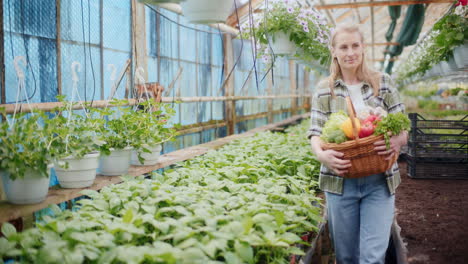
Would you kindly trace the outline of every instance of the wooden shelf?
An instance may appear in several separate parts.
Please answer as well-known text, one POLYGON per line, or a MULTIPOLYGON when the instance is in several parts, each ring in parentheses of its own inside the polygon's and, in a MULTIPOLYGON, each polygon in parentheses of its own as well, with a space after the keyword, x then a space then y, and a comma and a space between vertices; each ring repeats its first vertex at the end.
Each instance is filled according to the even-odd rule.
MULTIPOLYGON (((206 143, 175 151, 161 156, 157 164, 150 166, 131 166, 128 174, 134 177, 148 173, 158 169, 163 168, 181 161, 187 160, 204 154, 211 150, 217 149, 234 140, 252 136, 259 132, 271 130, 283 126, 301 119, 309 117, 309 113, 297 115, 282 121, 253 129, 241 134, 232 135, 206 143)), ((51 204, 56 204, 68 201, 75 198, 82 196, 81 191, 86 189, 95 190, 99 190, 109 185, 123 182, 119 176, 100 176, 98 175, 92 186, 87 188, 73 189, 63 189, 58 186, 50 187, 47 198, 41 203, 29 205, 15 205, 11 204, 6 201, 0 201, 0 223, 14 220, 21 217, 28 216, 39 210, 46 208, 51 204)))

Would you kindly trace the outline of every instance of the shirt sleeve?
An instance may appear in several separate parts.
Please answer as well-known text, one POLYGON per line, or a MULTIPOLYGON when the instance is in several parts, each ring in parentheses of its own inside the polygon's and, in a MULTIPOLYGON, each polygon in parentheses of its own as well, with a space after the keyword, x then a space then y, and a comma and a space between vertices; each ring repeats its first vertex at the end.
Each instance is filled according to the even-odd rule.
POLYGON ((323 97, 321 101, 319 91, 312 96, 311 109, 311 125, 307 133, 307 137, 310 139, 313 136, 320 136, 322 132, 322 129, 324 125, 328 118, 327 114, 323 105, 321 102, 323 99, 323 97))
POLYGON ((405 111, 405 107, 403 103, 401 101, 399 93, 392 79, 388 74, 384 74, 382 78, 381 88, 380 88, 383 93, 384 105, 386 106, 388 114, 389 113, 395 113, 400 112, 404 113, 405 111))

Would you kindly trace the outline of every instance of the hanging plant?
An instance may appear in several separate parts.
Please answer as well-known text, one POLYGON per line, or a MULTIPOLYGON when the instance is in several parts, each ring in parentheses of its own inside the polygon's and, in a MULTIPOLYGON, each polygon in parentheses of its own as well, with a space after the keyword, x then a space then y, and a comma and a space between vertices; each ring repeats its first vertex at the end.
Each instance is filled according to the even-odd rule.
POLYGON ((80 114, 75 111, 69 111, 76 103, 63 101, 64 97, 60 96, 58 99, 63 103, 63 106, 55 109, 58 114, 53 118, 47 120, 48 133, 52 135, 51 146, 51 151, 53 151, 58 158, 63 158, 71 156, 77 158, 81 158, 87 154, 98 151, 101 145, 105 144, 105 142, 97 132, 98 128, 102 126, 105 121, 98 116, 84 113, 80 114))
MULTIPOLYGON (((32 168, 36 173, 36 177, 48 177, 49 172, 48 165, 56 159, 55 154, 50 148, 51 137, 47 133, 47 122, 45 126, 43 121, 47 119, 46 115, 42 112, 36 111, 31 114, 21 113, 16 115, 15 119, 9 122, 3 121, 0 124, 0 170, 4 171, 9 174, 9 178, 13 180, 18 179, 23 179, 26 171, 32 168)), ((5 108, 2 108, 0 112, 1 116, 6 116, 5 108)))
POLYGON ((330 29, 324 17, 316 10, 299 6, 296 1, 280 0, 270 1, 265 10, 262 14, 254 14, 251 22, 247 22, 241 26, 241 30, 245 38, 250 38, 256 40, 257 57, 262 58, 265 63, 271 63, 273 55, 285 55, 276 53, 274 48, 270 48, 277 42, 279 35, 284 34, 290 42, 295 45, 295 52, 289 56, 307 61, 317 61, 321 64, 325 64, 329 62, 330 55, 328 45, 330 34, 330 29))
POLYGON ((453 50, 459 46, 464 45, 468 38, 468 6, 459 6, 450 13, 435 23, 430 33, 414 50, 409 56, 407 60, 399 66, 396 72, 396 81, 400 83, 414 76, 422 76, 433 67, 442 61, 448 61, 453 55, 453 50))
POLYGON ((128 100, 119 100, 115 99, 111 102, 112 108, 97 109, 96 107, 90 111, 96 114, 103 120, 109 120, 97 129, 102 138, 107 142, 100 146, 100 151, 106 155, 110 155, 110 149, 116 149, 120 150, 125 148, 130 147, 136 150, 141 150, 144 145, 153 145, 160 144, 174 138, 176 134, 175 129, 167 127, 166 122, 174 115, 175 111, 169 105, 156 103, 152 100, 145 101, 139 104, 142 110, 136 110, 132 107, 128 106, 128 100))

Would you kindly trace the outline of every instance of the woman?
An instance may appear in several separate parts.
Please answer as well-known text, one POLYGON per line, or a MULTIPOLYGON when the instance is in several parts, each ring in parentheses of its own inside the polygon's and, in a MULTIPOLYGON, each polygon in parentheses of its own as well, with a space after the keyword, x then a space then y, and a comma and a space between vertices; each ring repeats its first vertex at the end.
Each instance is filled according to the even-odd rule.
MULTIPOLYGON (((341 26, 336 28, 331 38, 330 49, 332 56, 332 62, 330 68, 330 75, 326 81, 320 83, 313 97, 311 110, 312 124, 307 134, 311 139, 312 149, 318 159, 322 164, 319 181, 320 188, 325 192, 327 207, 328 222, 338 264, 353 263, 384 263, 385 255, 389 240, 391 227, 394 216, 394 196, 395 190, 400 182, 400 177, 397 163, 384 173, 353 179, 343 177, 351 165, 350 161, 342 159, 343 153, 332 150, 322 150, 320 137, 323 125, 328 119, 331 113, 341 110, 347 112, 345 97, 349 95, 357 112, 368 111, 369 107, 376 108, 381 107, 389 113, 404 112, 404 106, 400 101, 398 92, 392 83, 389 76, 369 69, 365 61, 364 40, 362 32, 355 26, 341 26)), ((387 150, 384 140, 375 143, 375 149, 379 155, 384 155, 386 159, 391 159, 407 141, 407 131, 397 135, 392 136, 390 140, 390 149, 387 150)))

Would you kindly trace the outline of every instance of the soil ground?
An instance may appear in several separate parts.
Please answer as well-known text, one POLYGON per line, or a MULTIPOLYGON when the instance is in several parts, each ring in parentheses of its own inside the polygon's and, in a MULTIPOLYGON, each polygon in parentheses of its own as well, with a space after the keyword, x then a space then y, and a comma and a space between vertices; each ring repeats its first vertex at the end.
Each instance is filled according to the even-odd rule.
POLYGON ((413 179, 407 176, 406 171, 406 162, 400 162, 400 166, 402 181, 396 192, 396 205, 397 221, 401 229, 401 235, 408 250, 408 262, 411 264, 420 264, 424 263, 437 264, 468 263, 468 180, 437 180, 413 179))

